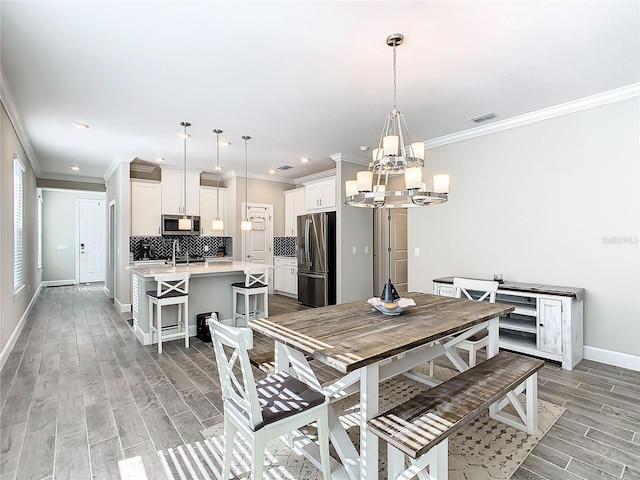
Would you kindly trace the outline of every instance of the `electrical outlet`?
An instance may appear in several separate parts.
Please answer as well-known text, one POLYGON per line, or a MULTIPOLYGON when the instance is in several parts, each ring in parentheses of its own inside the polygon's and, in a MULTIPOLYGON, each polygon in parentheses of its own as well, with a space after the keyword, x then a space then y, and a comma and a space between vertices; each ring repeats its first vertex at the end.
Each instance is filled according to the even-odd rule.
POLYGON ((352 248, 352 254, 355 254, 353 255, 357 254, 357 248, 358 247, 354 246, 352 248))
POLYGON ((364 248, 364 253, 367 254, 369 253, 369 248, 370 247, 366 246, 364 248))
POLYGON ((208 252, 209 251, 209 247, 208 245, 204 245, 203 248, 204 252, 208 252))
POLYGON ((420 254, 419 248, 415 247, 417 248, 414 248, 414 256, 419 256, 420 254))

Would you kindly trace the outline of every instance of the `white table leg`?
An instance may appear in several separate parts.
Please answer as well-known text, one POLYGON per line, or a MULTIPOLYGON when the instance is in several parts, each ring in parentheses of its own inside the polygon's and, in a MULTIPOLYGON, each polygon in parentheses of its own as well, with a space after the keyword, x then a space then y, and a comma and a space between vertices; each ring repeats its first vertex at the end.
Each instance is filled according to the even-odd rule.
POLYGON ((361 369, 360 392, 360 458, 361 462, 360 469, 360 476, 361 480, 378 479, 378 437, 369 432, 366 427, 367 421, 375 417, 378 413, 379 373, 379 369, 377 364, 372 364, 361 369))
POLYGON ((486 348, 487 358, 491 358, 499 353, 499 317, 494 317, 488 321, 489 342, 486 348))

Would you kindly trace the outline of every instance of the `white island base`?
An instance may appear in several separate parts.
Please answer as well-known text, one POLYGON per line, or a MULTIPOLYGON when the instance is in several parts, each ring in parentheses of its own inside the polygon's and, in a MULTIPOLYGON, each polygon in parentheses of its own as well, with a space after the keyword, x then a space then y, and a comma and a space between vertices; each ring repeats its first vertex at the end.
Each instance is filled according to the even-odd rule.
MULTIPOLYGON (((154 275, 163 274, 188 272, 190 276, 189 285, 189 302, 188 311, 190 336, 196 336, 196 316, 202 313, 219 312, 221 319, 232 318, 232 283, 245 281, 244 269, 256 268, 256 263, 240 262, 233 261, 208 264, 203 263, 175 266, 150 266, 128 267, 132 274, 132 301, 133 327, 136 337, 142 344, 147 345, 157 343, 157 335, 151 331, 149 323, 149 309, 147 291, 154 291, 157 287, 154 275)), ((163 330, 168 336, 177 331, 177 306, 164 306, 162 312, 163 330)), ((265 264, 265 268, 271 267, 265 264)))

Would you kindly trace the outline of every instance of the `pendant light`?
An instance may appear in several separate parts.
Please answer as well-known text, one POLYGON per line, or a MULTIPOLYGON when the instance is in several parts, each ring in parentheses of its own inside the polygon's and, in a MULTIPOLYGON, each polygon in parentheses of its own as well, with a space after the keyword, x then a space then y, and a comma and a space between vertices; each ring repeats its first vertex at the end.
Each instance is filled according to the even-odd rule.
POLYGON ((220 143, 219 136, 222 130, 218 129, 214 129, 213 131, 216 135, 216 169, 217 175, 216 182, 217 202, 217 206, 216 219, 212 221, 212 230, 216 231, 220 231, 224 229, 224 224, 223 220, 219 218, 220 202, 220 195, 219 188, 220 172, 219 153, 220 143))
POLYGON ((183 182, 182 188, 183 192, 183 207, 182 205, 183 213, 183 217, 178 220, 178 230, 184 231, 192 229, 192 223, 191 218, 186 216, 186 183, 187 171, 186 167, 187 163, 187 138, 190 136, 187 132, 187 128, 192 125, 188 122, 180 122, 180 124, 183 128, 183 132, 177 135, 183 137, 184 153, 184 159, 183 182))
POLYGON ((241 231, 247 231, 251 230, 252 225, 248 218, 248 208, 249 210, 248 201, 248 140, 252 137, 248 136, 242 136, 242 138, 245 142, 245 205, 244 218, 241 222, 241 231))

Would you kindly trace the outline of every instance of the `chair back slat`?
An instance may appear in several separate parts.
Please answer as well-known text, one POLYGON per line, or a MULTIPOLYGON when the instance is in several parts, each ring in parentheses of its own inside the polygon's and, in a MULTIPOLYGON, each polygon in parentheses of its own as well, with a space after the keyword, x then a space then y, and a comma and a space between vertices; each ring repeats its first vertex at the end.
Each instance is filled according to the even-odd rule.
POLYGON ((223 401, 232 403, 246 414, 250 423, 255 427, 263 423, 262 412, 257 394, 256 386, 247 351, 253 347, 252 332, 249 328, 238 328, 225 325, 219 321, 209 320, 209 325, 220 379, 223 401))
POLYGON ((463 294, 468 300, 475 300, 471 293, 472 291, 477 292, 481 292, 481 296, 476 301, 483 301, 487 300, 491 303, 495 303, 497 290, 499 286, 499 283, 495 281, 481 280, 462 278, 455 277, 453 283, 455 292, 454 295, 457 298, 462 298, 463 294))
POLYGON ((267 269, 263 267, 264 268, 253 268, 244 270, 245 276, 245 287, 251 287, 257 284, 261 284, 266 286, 268 283, 267 269))
POLYGON ((157 283, 157 296, 160 298, 174 292, 183 295, 187 295, 189 288, 189 279, 190 275, 187 273, 179 273, 175 274, 159 274, 154 276, 154 278, 157 283))

